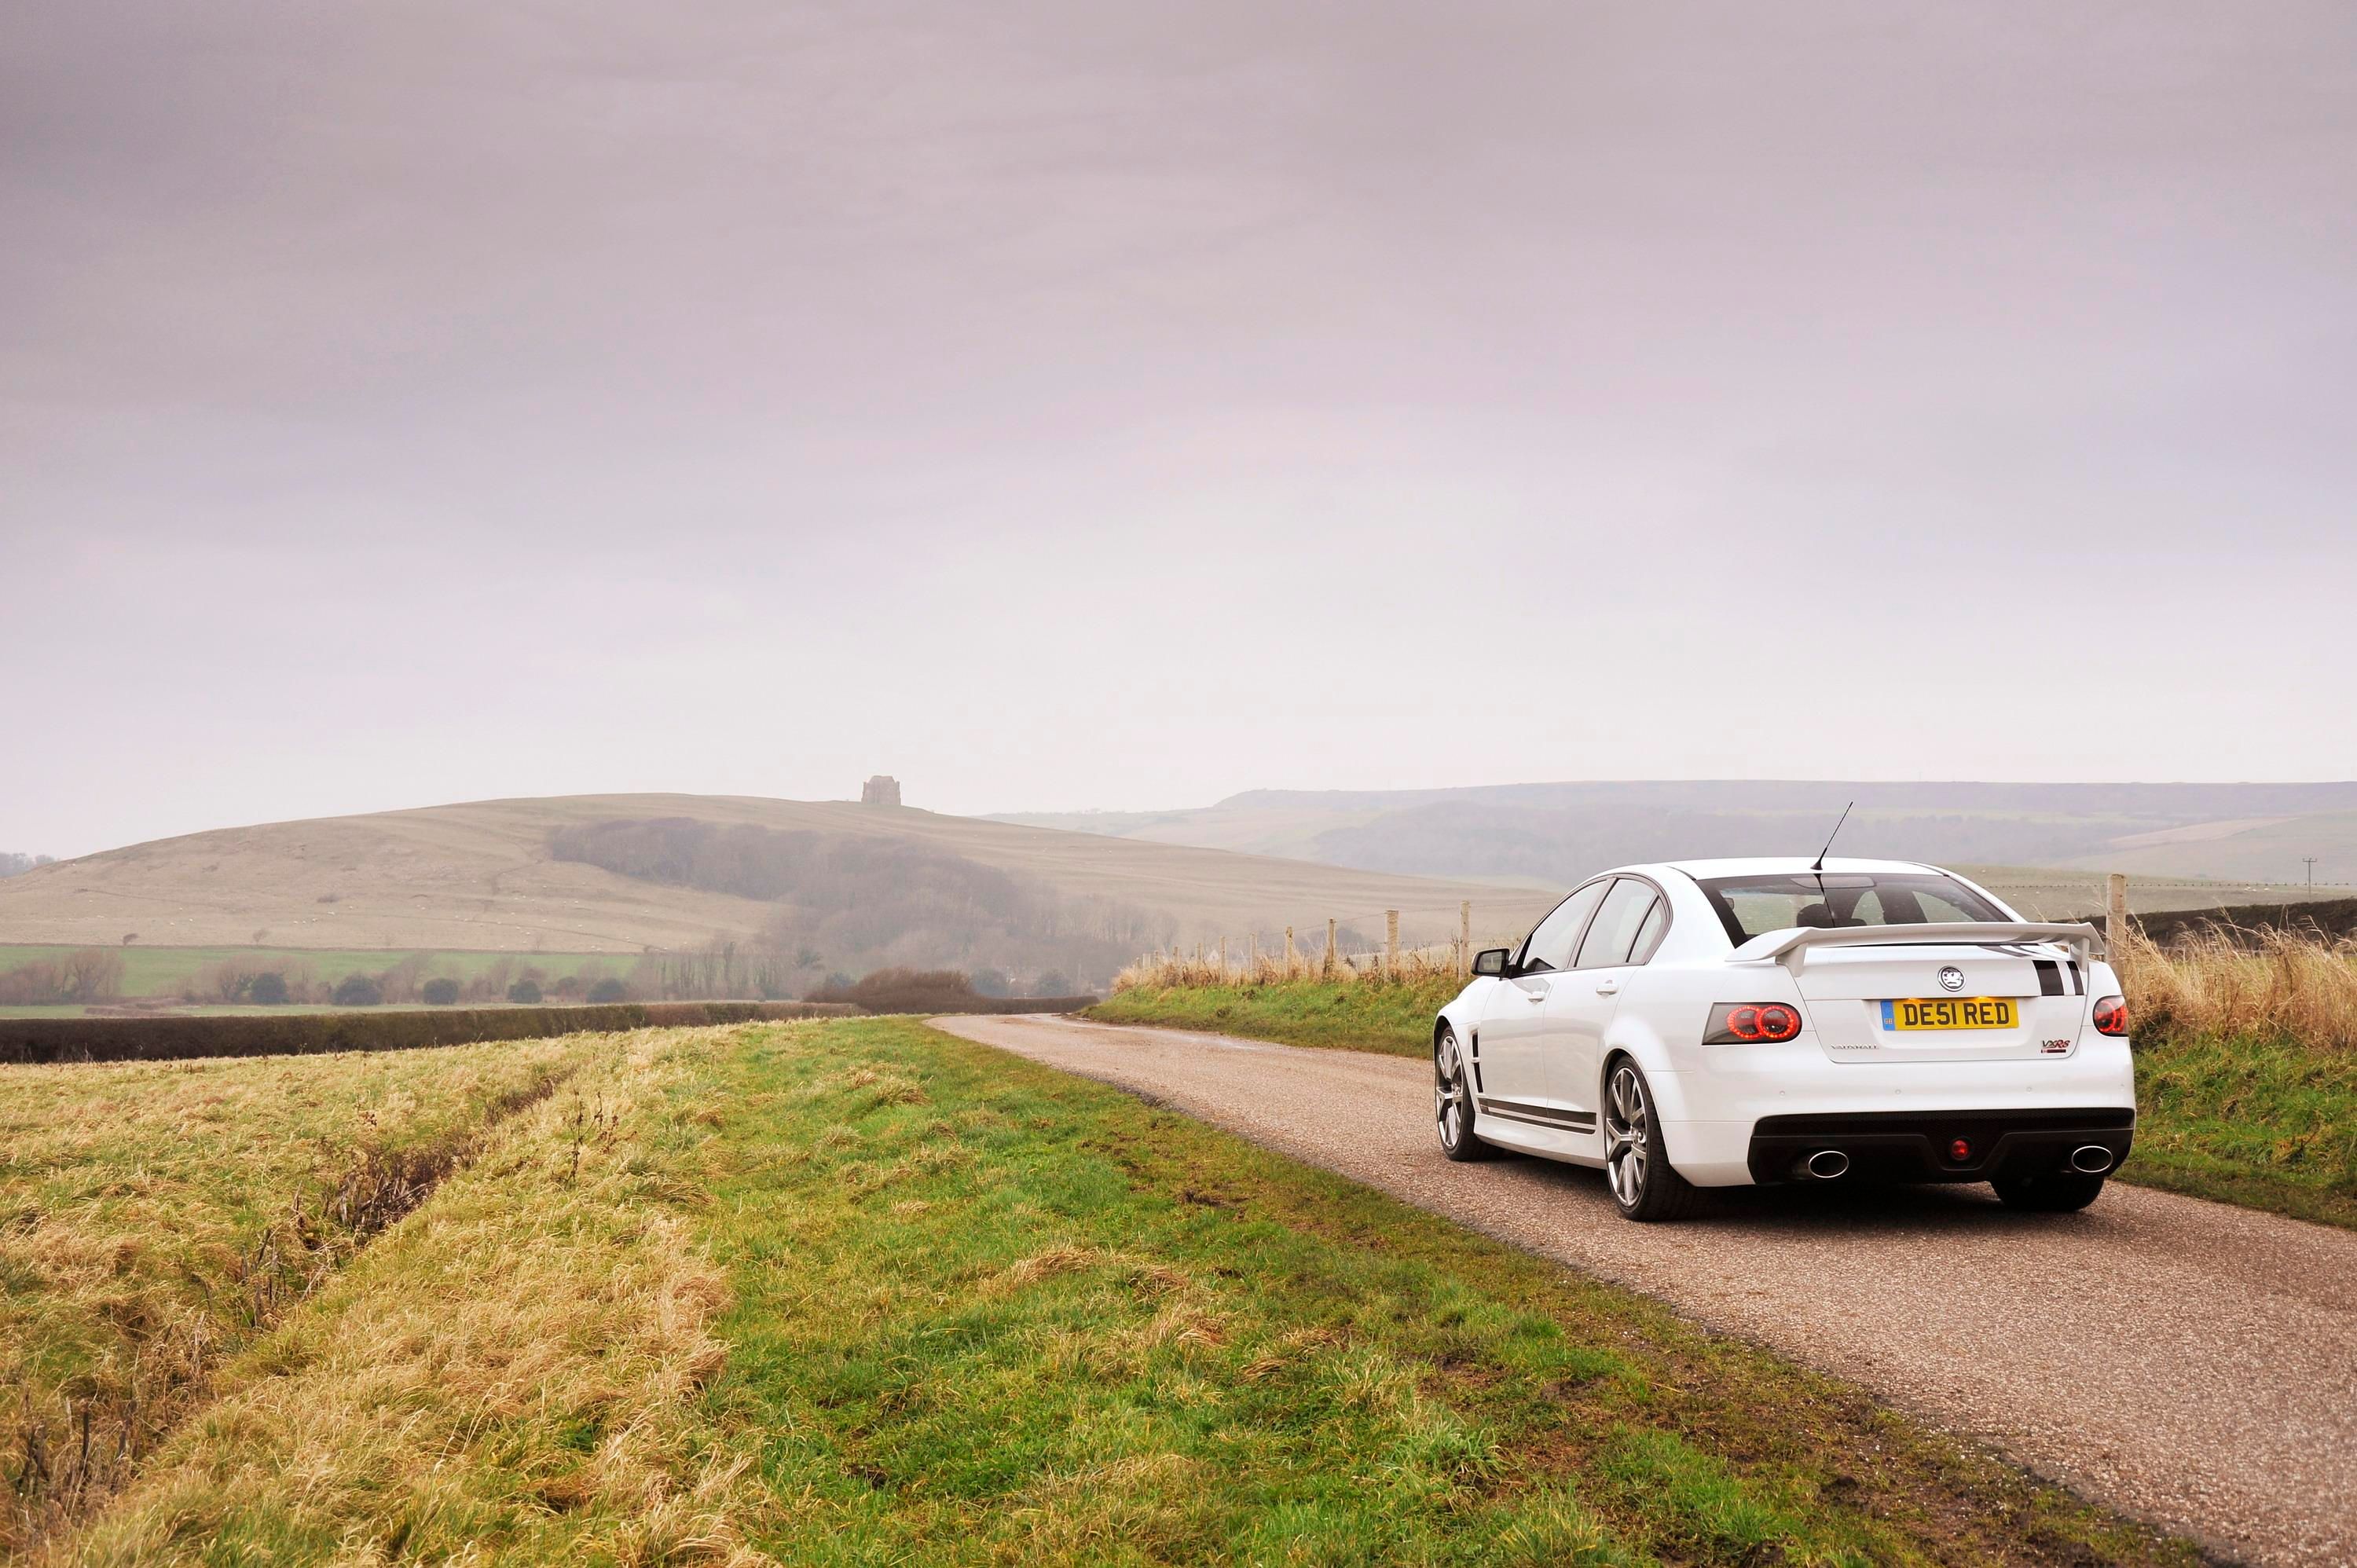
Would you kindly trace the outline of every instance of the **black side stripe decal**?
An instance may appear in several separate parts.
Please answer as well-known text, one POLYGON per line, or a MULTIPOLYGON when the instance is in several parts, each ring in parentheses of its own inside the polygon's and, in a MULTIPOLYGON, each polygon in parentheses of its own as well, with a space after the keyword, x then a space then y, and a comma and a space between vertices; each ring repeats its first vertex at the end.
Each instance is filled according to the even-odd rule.
POLYGON ((1480 1101, 1480 1108, 1484 1114, 1541 1125, 1576 1131, 1592 1131, 1597 1123, 1596 1113, 1589 1112, 1576 1112, 1485 1098, 1480 1101))

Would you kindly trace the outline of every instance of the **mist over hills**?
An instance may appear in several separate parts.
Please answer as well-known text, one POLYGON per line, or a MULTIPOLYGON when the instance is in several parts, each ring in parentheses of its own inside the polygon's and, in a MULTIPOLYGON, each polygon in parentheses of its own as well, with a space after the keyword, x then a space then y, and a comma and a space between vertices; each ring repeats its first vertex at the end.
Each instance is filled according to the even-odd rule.
POLYGON ((1252 789, 1200 809, 1125 813, 1019 813, 996 819, 1165 843, 1213 846, 1407 875, 1524 878, 1559 887, 1609 865, 1664 858, 1814 853, 1848 801, 1858 803, 1840 836, 1844 853, 1977 865, 2038 866, 2281 885, 2306 882, 2311 854, 2318 885, 2357 882, 2357 783, 2092 784, 1734 780, 1565 782, 1390 791, 1252 789))

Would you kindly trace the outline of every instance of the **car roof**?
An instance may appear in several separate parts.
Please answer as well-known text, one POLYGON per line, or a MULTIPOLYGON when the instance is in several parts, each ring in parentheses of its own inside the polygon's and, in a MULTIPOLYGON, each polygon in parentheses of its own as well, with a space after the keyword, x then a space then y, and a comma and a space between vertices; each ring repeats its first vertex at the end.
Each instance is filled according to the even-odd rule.
MULTIPOLYGON (((1814 857, 1788 856, 1693 860, 1663 863, 1663 866, 1698 879, 1746 875, 1806 875, 1815 868, 1814 857)), ((1826 874, 1860 874, 1918 875, 1941 872, 1941 868, 1920 863, 1888 860, 1828 856, 1822 868, 1826 874)))

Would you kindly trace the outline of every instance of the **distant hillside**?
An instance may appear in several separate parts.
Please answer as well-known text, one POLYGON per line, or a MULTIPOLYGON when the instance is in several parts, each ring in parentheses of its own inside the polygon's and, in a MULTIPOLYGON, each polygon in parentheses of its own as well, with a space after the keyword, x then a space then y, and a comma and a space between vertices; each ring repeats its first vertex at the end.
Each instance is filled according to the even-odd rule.
POLYGON ((1547 901, 1532 892, 945 816, 909 808, 683 795, 621 795, 501 800, 208 832, 41 866, 0 883, 0 942, 172 946, 248 944, 281 948, 636 953, 764 937, 813 950, 831 966, 856 969, 879 964, 1095 967, 1161 942, 1275 936, 1288 923, 1319 936, 1329 916, 1376 936, 1385 908, 1399 908, 1409 941, 1455 933, 1459 899, 1474 899, 1483 935, 1524 926, 1547 901))
POLYGON ((2139 918, 2137 923, 2147 936, 2163 944, 2219 930, 2245 942, 2255 942, 2258 933, 2272 931, 2333 941, 2357 939, 2357 899, 2343 898, 2297 903, 2279 903, 2181 911, 2139 918))
POLYGON ((1402 791, 1248 791, 1203 808, 1134 813, 1021 814, 997 819, 1159 843, 1214 846, 1405 875, 1523 878, 1558 887, 1609 865, 1668 857, 1814 853, 1846 800, 1858 801, 1839 846, 1847 854, 1969 865, 2057 867, 2179 880, 2208 878, 2269 886, 2306 882, 2311 854, 2318 885, 2357 885, 2357 784, 2134 784, 1883 783, 1771 780, 1556 783, 1402 791))

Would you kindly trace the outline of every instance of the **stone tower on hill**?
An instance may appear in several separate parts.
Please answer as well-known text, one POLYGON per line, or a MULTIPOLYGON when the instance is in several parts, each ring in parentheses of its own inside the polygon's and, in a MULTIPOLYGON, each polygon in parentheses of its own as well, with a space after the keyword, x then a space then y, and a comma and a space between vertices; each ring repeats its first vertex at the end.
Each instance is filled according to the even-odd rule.
POLYGON ((900 786, 896 778, 884 775, 876 775, 867 779, 863 787, 861 800, 863 805, 899 806, 902 802, 900 786))

